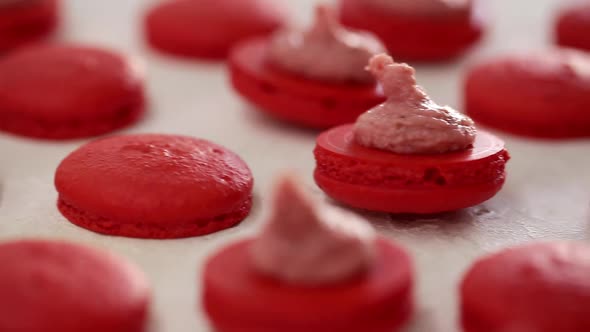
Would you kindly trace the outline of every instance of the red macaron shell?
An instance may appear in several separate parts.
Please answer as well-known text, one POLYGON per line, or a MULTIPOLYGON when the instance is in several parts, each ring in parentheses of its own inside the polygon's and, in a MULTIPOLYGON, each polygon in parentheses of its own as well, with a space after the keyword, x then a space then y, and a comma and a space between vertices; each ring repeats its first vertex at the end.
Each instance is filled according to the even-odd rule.
POLYGON ((494 196, 501 188, 505 181, 505 165, 509 158, 503 142, 494 136, 480 130, 473 147, 466 151, 436 155, 402 155, 361 146, 353 142, 353 125, 345 125, 329 130, 319 135, 314 153, 316 160, 315 180, 319 187, 331 197, 336 200, 357 208, 394 213, 434 213, 451 211, 479 204, 494 196))
POLYGON ((562 243, 533 243, 505 250, 482 259, 475 263, 467 273, 461 285, 461 301, 462 323, 465 332, 573 332, 590 331, 590 277, 590 249, 586 244, 562 243))
POLYGON ((150 291, 147 281, 141 272, 113 255, 80 245, 54 241, 40 240, 24 240, 0 244, 0 264, 2 271, 0 278, 0 331, 45 332, 142 332, 146 324, 150 297, 150 291))
POLYGON ((145 28, 148 41, 154 47, 165 52, 182 56, 205 58, 223 58, 227 56, 231 47, 241 40, 259 35, 268 34, 285 24, 285 14, 282 7, 272 0, 174 0, 163 2, 150 10, 146 18, 145 28))
POLYGON ((118 129, 135 121, 143 114, 144 104, 143 77, 134 64, 119 55, 103 50, 79 46, 44 45, 27 47, 0 60, 0 130, 31 137, 53 139, 67 139, 99 135, 118 129))
POLYGON ((239 156, 221 146, 202 139, 180 136, 144 134, 140 135, 117 136, 94 141, 83 146, 64 159, 56 171, 55 183, 59 196, 58 208, 72 223, 100 233, 133 237, 156 238, 173 238, 203 235, 234 226, 247 216, 251 208, 253 179, 249 168, 239 156))
POLYGON ((0 52, 7 51, 20 46, 36 41, 45 37, 55 30, 59 22, 60 0, 25 0, 20 3, 0 6, 0 52))
MULTIPOLYGON (((471 69, 465 80, 465 111, 478 123, 514 134, 542 138, 569 138, 590 136, 590 112, 586 111, 590 108, 590 79, 578 77, 567 70, 535 70, 535 62, 525 56, 515 56, 495 59, 481 64, 471 69)), ((548 52, 547 56, 556 56, 548 52)))
POLYGON ((270 63, 267 58, 268 39, 253 39, 240 44, 233 50, 229 60, 229 69, 232 83, 235 90, 248 100, 260 108, 260 111, 297 125, 314 128, 326 128, 354 121, 360 114, 386 100, 378 84, 354 84, 326 82, 304 78, 278 69, 270 63))
POLYGON ((590 51, 590 29, 590 3, 582 3, 574 6, 568 7, 561 12, 556 23, 556 40, 559 45, 569 47, 590 51))
POLYGON ((374 33, 384 42, 390 53, 396 60, 412 61, 430 61, 447 60, 460 55, 481 38, 484 30, 484 21, 478 6, 474 7, 473 11, 462 15, 436 16, 413 16, 400 14, 371 7, 361 0, 340 0, 341 8, 341 19, 342 23, 353 28, 370 31, 374 33))
POLYGON ((409 256, 405 251, 382 239, 378 241, 378 256, 375 266, 364 276, 338 284, 329 286, 307 287, 286 284, 261 274, 255 270, 249 256, 249 250, 252 240, 246 240, 230 246, 211 258, 206 265, 204 275, 204 307, 217 331, 222 332, 245 332, 249 331, 270 332, 276 331, 295 332, 303 331, 310 332, 358 332, 389 332, 398 330, 410 317, 413 311, 412 289, 413 285, 413 270, 409 256))

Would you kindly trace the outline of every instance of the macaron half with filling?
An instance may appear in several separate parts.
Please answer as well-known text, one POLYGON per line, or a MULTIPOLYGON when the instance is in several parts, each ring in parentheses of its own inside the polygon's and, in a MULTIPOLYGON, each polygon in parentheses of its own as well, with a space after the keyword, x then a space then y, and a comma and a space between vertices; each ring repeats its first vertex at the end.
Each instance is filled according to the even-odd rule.
POLYGON ((387 101, 361 115, 355 123, 341 126, 325 131, 318 137, 315 151, 316 167, 314 175, 317 184, 329 197, 356 208, 382 212, 429 214, 456 210, 479 204, 493 197, 502 187, 505 181, 505 165, 509 157, 502 140, 484 131, 476 130, 474 123, 470 118, 447 106, 440 106, 433 102, 416 82, 413 68, 405 64, 397 64, 388 56, 384 54, 371 58, 369 69, 383 86, 387 101))
POLYGON ((250 170, 244 161, 232 151, 206 140, 183 136, 148 134, 109 137, 91 142, 74 151, 61 162, 55 174, 55 185, 59 194, 58 207, 62 214, 72 223, 95 232, 111 235, 146 238, 176 238, 203 235, 219 231, 237 225, 249 214, 252 203, 253 178, 250 170))
POLYGON ((256 106, 258 110, 274 117, 298 126, 313 128, 325 128, 352 121, 365 110, 384 101, 384 96, 376 81, 364 69, 368 60, 372 55, 384 51, 384 47, 379 40, 370 33, 348 30, 339 25, 332 9, 326 6, 317 6, 315 22, 308 30, 303 30, 291 28, 278 31, 269 38, 253 39, 240 44, 232 52, 229 62, 229 71, 233 87, 240 95, 256 106))
POLYGON ((333 331, 346 332, 388 332, 399 331, 413 314, 413 271, 411 259, 404 249, 377 235, 370 225, 354 215, 331 206, 311 195, 300 185, 301 181, 292 175, 285 175, 279 179, 273 199, 273 209, 268 221, 260 234, 255 237, 237 242, 224 248, 209 259, 205 267, 203 279, 203 304, 213 326, 220 332, 254 331, 315 332, 333 331))

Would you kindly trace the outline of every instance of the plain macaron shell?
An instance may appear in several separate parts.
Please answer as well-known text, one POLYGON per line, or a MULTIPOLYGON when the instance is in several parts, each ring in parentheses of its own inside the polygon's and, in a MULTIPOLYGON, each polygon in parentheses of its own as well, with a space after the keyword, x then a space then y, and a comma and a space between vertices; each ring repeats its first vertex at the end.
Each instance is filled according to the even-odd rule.
POLYGON ((0 130, 26 136, 51 139, 67 139, 99 135, 109 132, 127 125, 137 120, 143 112, 144 101, 143 74, 137 64, 113 52, 84 46, 41 45, 24 48, 0 60, 0 130))
POLYGON ((576 74, 573 67, 553 67, 545 68, 545 63, 537 59, 558 57, 567 52, 576 52, 586 67, 590 69, 590 56, 576 51, 552 51, 547 53, 506 56, 488 60, 472 68, 468 73, 465 80, 465 112, 478 123, 513 134, 533 137, 559 139, 590 136, 590 76, 587 68, 585 73, 576 74))
POLYGON ((250 169, 239 156, 223 147, 205 140, 183 136, 144 134, 140 135, 116 136, 94 141, 83 146, 64 159, 56 171, 55 183, 59 196, 59 208, 68 219, 78 225, 104 234, 152 238, 169 238, 193 236, 207 234, 236 225, 248 215, 252 201, 253 178, 250 169))
POLYGON ((585 2, 574 6, 567 6, 559 15, 556 24, 556 28, 555 35, 557 43, 562 46, 576 48, 588 51, 590 51, 590 3, 585 2))
POLYGON ((469 269, 461 285, 461 300, 462 322, 465 332, 575 332, 590 331, 590 251, 590 247, 584 243, 553 242, 527 244, 504 250, 481 259, 469 269))
POLYGON ((341 9, 340 14, 342 23, 353 28, 370 31, 374 33, 384 42, 390 53, 397 60, 410 61, 442 61, 451 59, 460 55, 465 52, 482 37, 485 29, 485 22, 479 5, 474 5, 474 10, 463 15, 452 15, 448 17, 414 16, 394 13, 370 7, 362 0, 340 0, 341 9))
POLYGON ((225 58, 235 43, 247 38, 268 34, 284 25, 286 20, 286 13, 279 2, 271 0, 175 0, 163 2, 151 9, 146 16, 145 31, 149 43, 154 47, 164 52, 182 56, 202 58, 225 58))
POLYGON ((116 256, 80 245, 46 240, 23 240, 0 244, 0 265, 2 269, 0 276, 0 331, 47 332, 142 332, 146 323, 150 293, 149 285, 141 272, 116 256))
POLYGON ((8 51, 20 46, 38 41, 48 36, 57 28, 60 18, 61 0, 23 0, 20 4, 17 0, 14 4, 8 4, 0 7, 0 52, 8 51))

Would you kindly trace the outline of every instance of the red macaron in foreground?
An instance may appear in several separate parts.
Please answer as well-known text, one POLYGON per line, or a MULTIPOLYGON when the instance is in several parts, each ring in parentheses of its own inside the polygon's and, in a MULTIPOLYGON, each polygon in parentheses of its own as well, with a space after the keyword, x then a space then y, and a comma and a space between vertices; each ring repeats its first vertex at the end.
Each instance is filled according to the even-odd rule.
POLYGON ((296 332, 300 331, 315 332, 331 331, 348 332, 362 331, 373 332, 394 332, 403 327, 414 312, 413 294, 414 274, 410 255, 401 247, 378 235, 369 223, 358 216, 330 205, 309 192, 298 177, 288 173, 277 179, 271 202, 271 211, 264 226, 256 236, 231 244, 210 257, 205 266, 203 278, 203 306, 216 330, 220 332, 273 331, 296 332))
POLYGON ((590 300, 590 247, 583 243, 545 242, 528 244, 503 250, 479 260, 469 269, 461 284, 461 319, 464 332, 525 332, 573 332, 590 331, 590 318, 589 314, 590 300))
POLYGON ((314 153, 316 161, 314 176, 317 185, 331 198, 356 208, 392 213, 428 214, 446 212, 474 206, 491 198, 501 189, 505 181, 505 165, 509 158, 503 141, 489 133, 477 129, 472 119, 448 106, 442 106, 433 101, 415 79, 415 70, 406 64, 396 63, 389 55, 381 54, 370 59, 368 68, 381 84, 387 97, 386 101, 362 114, 355 123, 332 128, 322 133, 317 139, 314 153))
POLYGON ((150 296, 149 284, 141 272, 116 256, 80 245, 63 242, 44 240, 21 240, 0 244, 0 264, 2 271, 0 278, 0 331, 45 332, 143 332, 146 326, 150 296))
POLYGON ((204 307, 218 332, 245 332, 249 331, 270 332, 276 331, 293 332, 305 331, 310 332, 336 331, 343 332, 388 332, 398 330, 408 319, 413 311, 412 290, 412 272, 410 260, 405 251, 384 240, 379 241, 377 262, 366 275, 353 280, 334 285, 311 288, 302 286, 291 286, 259 273, 252 268, 249 256, 251 241, 247 240, 229 246, 211 258, 205 267, 204 284, 204 307))
POLYGON ((59 194, 58 208, 67 219, 78 226, 103 234, 145 238, 174 238, 204 235, 237 225, 249 214, 252 203, 253 178, 249 168, 238 155, 219 145, 205 140, 184 136, 145 134, 141 135, 115 136, 90 142, 72 153, 61 162, 55 174, 55 185, 59 194))
POLYGON ((365 147, 356 143, 353 138, 353 125, 346 125, 334 128, 321 134, 318 138, 314 153, 316 160, 315 180, 319 187, 331 197, 356 208, 395 213, 417 213, 424 214, 451 211, 476 205, 494 196, 501 188, 505 180, 505 165, 509 158, 503 142, 498 138, 480 130, 472 149, 458 152, 434 155, 402 155, 365 147))

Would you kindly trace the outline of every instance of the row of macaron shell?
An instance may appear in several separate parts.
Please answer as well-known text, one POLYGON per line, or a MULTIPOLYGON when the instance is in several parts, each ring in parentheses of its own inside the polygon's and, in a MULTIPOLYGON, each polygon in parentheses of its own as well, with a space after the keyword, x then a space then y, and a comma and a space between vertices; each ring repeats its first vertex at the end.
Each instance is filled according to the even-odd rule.
MULTIPOLYGON (((201 282, 204 288, 201 302, 216 330, 220 332, 236 331, 236 327, 249 331, 279 331, 304 328, 309 332, 332 331, 398 331, 408 323, 414 312, 414 273, 410 257, 403 248, 382 238, 375 239, 376 251, 373 262, 357 275, 334 283, 308 285, 273 277, 255 266, 253 247, 259 240, 255 237, 225 247, 207 260, 201 282)), ((3 295, 0 299, 0 307, 10 313, 0 320, 0 329, 11 330, 76 332, 81 331, 98 332, 107 329, 112 332, 145 331, 149 320, 149 308, 152 296, 149 284, 142 272, 117 256, 78 244, 45 240, 20 240, 0 244, 0 262, 4 267, 0 285, 3 295)), ((581 243, 541 242, 506 249, 477 260, 466 273, 460 285, 460 324, 465 332, 494 331, 511 331, 574 332, 585 331, 590 325, 585 309, 588 305, 588 282, 590 247, 581 243)), ((343 263, 340 256, 351 251, 335 252, 328 246, 313 249, 325 250, 321 257, 338 260, 335 266, 343 263)), ((309 248, 292 247, 292 251, 309 253, 309 248)), ((333 224, 326 223, 323 228, 337 230, 333 224)), ((292 216, 305 214, 310 211, 299 211, 292 216)))
MULTIPOLYGON (((387 45, 392 55, 408 60, 436 60, 447 59, 461 54, 482 35, 488 21, 489 11, 483 1, 421 1, 339 0, 340 18, 343 23, 354 28, 373 32, 387 45)), ((161 2, 148 10, 145 17, 146 38, 155 47, 171 54, 201 58, 224 58, 234 44, 245 38, 267 33, 289 24, 289 16, 286 3, 268 0, 223 0, 212 2, 205 0, 175 0, 161 2)), ((0 12, 2 37, 0 47, 4 51, 38 40, 52 33, 61 21, 61 0, 14 0, 3 3, 0 12)), ((571 47, 590 49, 588 41, 583 32, 589 26, 585 16, 588 10, 587 4, 566 7, 559 15, 556 25, 556 39, 559 44, 571 47)))
MULTIPOLYGON (((60 139, 93 136, 109 132, 137 121, 144 112, 143 77, 135 62, 130 63, 114 53, 86 47, 53 45, 28 48, 7 57, 0 63, 1 85, 15 92, 8 100, 0 99, 2 122, 0 129, 17 134, 41 138, 60 139), (85 85, 77 84, 73 77, 85 77, 85 85), (70 95, 85 96, 72 103, 70 95), (37 101, 31 101, 30 94, 35 95, 37 101), (79 109, 89 110, 80 114, 79 109)), ((314 65, 314 59, 296 60, 299 53, 314 49, 323 51, 317 54, 331 54, 328 49, 342 43, 336 49, 340 54, 363 51, 360 47, 347 44, 343 28, 318 14, 317 23, 309 30, 279 30, 273 38, 258 38, 242 43, 230 51, 237 40, 227 45, 224 53, 229 53, 230 78, 235 90, 248 100, 259 106, 259 110, 278 118, 301 126, 323 128, 352 122, 362 113, 383 101, 385 97, 374 81, 368 81, 361 85, 314 78, 319 73, 308 70, 301 72, 295 68, 312 68, 323 71, 328 70, 314 65), (288 48, 278 58, 272 56, 276 45, 284 42, 280 35, 300 34, 304 41, 302 46, 288 48), (320 45, 312 36, 322 26, 331 25, 324 33, 333 34, 330 38, 318 38, 331 45, 320 45), (291 71, 281 68, 290 63, 297 63, 297 67, 288 67, 291 71), (289 60, 278 61, 287 56, 289 60)), ((587 136, 589 119, 581 110, 588 104, 586 76, 589 58, 583 54, 570 51, 552 52, 495 59, 474 68, 466 78, 465 93, 465 111, 482 124, 519 134, 557 138, 587 136), (555 96, 550 100, 544 97, 548 92, 555 96), (557 114, 553 109, 567 109, 557 114), (505 96, 498 100, 497 95, 505 96)), ((208 9, 197 1, 168 1, 156 7, 153 12, 165 11, 164 20, 168 25, 180 8, 198 6, 200 15, 208 9)), ((361 71, 371 54, 367 52, 346 61, 354 61, 357 66, 344 66, 344 72, 329 71, 338 77, 346 79, 346 74, 361 71)), ((164 28, 152 28, 165 31, 156 35, 162 37, 176 35, 164 28)), ((364 33, 349 31, 358 40, 369 37, 364 33)), ((57 8, 57 1, 47 1, 55 12, 57 8)), ((20 10, 34 10, 36 6, 31 5, 20 10)), ((177 41, 197 41, 180 37, 177 41)), ((220 6, 209 10, 220 10, 220 6)), ((280 24, 269 31, 280 28, 280 24)))

